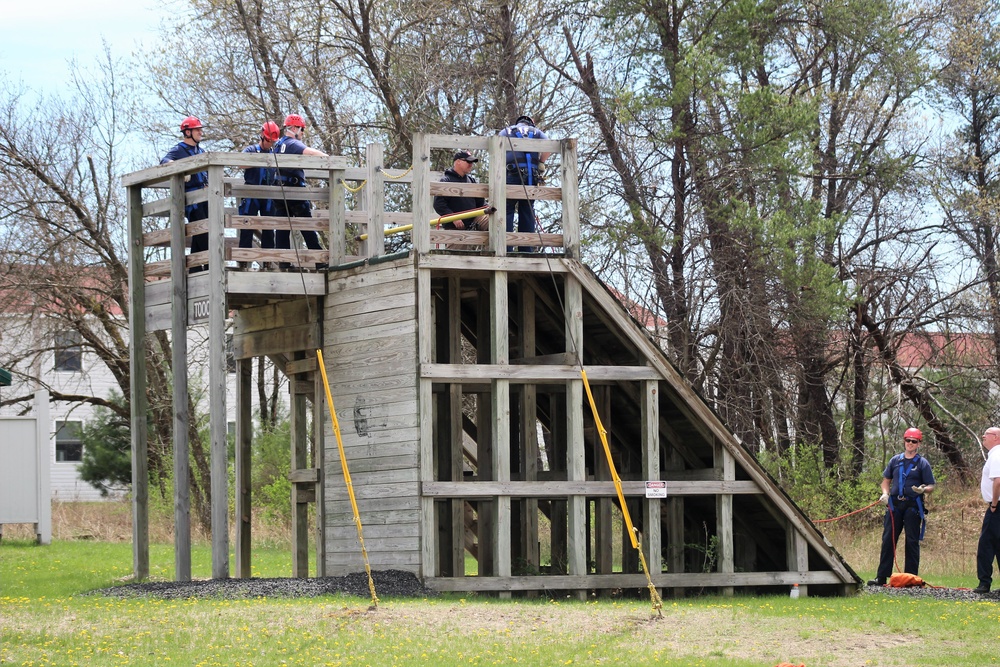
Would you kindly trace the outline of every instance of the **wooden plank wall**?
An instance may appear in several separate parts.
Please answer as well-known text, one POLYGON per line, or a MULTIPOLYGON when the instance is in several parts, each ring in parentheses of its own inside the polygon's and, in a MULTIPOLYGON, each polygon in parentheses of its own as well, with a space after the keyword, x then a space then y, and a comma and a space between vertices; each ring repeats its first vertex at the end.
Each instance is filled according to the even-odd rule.
MULTIPOLYGON (((416 274, 412 259, 330 274, 324 317, 324 355, 337 417, 364 530, 365 543, 372 569, 398 569, 420 573, 419 427, 416 296, 416 274)), ((331 423, 325 426, 326 496, 326 574, 332 576, 361 571, 363 561, 331 423)))

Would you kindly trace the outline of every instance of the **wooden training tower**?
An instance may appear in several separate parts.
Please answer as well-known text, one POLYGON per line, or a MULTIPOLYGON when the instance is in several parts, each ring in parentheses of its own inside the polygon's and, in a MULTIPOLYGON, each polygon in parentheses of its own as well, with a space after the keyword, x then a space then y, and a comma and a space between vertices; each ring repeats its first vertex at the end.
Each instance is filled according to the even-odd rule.
POLYGON ((273 155, 210 153, 133 173, 124 179, 130 202, 134 535, 135 575, 148 577, 145 359, 142 354, 148 333, 169 330, 173 341, 176 579, 190 578, 186 328, 207 322, 211 444, 213 577, 230 576, 226 424, 227 324, 230 317, 237 374, 235 577, 250 577, 251 360, 266 355, 288 376, 291 396, 294 576, 309 576, 308 503, 316 503, 316 573, 321 576, 359 572, 364 566, 314 350, 322 349, 372 568, 411 570, 430 588, 445 591, 535 592, 561 590, 581 598, 592 591, 644 588, 647 580, 621 523, 621 509, 580 373, 585 368, 654 586, 680 596, 686 591, 783 591, 796 582, 804 594, 849 595, 861 584, 856 574, 685 381, 622 304, 580 260, 576 141, 416 135, 411 170, 384 169, 381 145, 369 146, 364 168, 349 167, 342 157, 279 156, 281 168, 304 167, 311 183, 285 196, 317 202, 313 218, 237 217, 239 197, 281 198, 278 187, 244 185, 239 167, 276 166, 273 155), (506 186, 505 151, 553 152, 554 185, 527 188, 548 234, 504 233, 506 198, 526 196, 522 186, 506 186), (486 196, 497 209, 486 232, 441 230, 431 226, 433 195, 486 196), (232 229, 289 229, 325 231, 328 251, 236 249, 232 229), (441 183, 439 171, 460 147, 478 151, 488 169, 481 184, 441 183), (184 204, 208 201, 208 220, 184 225, 184 204), (209 187, 184 195, 184 176, 207 170, 209 187), (208 253, 184 254, 190 235, 208 232, 208 253), (414 224, 410 238, 384 235, 387 227, 414 224), (665 482, 666 498, 647 494, 648 481, 665 482), (287 273, 263 269, 278 261, 305 268, 287 273), (411 201, 410 211, 387 211, 386 201, 411 201), (261 271, 237 270, 238 262, 257 262, 261 271), (310 403, 314 428, 310 446, 307 415, 310 403), (197 264, 209 270, 188 275, 197 264))

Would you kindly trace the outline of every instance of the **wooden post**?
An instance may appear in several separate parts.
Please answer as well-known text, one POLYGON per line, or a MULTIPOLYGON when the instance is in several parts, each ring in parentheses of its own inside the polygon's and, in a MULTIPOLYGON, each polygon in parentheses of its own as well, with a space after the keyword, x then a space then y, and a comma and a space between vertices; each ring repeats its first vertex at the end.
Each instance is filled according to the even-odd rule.
MULTIPOLYGON (((786 544, 787 564, 788 570, 794 573, 809 572, 808 544, 805 538, 790 521, 786 521, 786 544)), ((800 597, 808 597, 808 585, 799 583, 799 593, 800 597)))
MULTIPOLYGON (((132 464, 133 566, 135 581, 143 581, 149 577, 148 490, 148 444, 147 423, 148 403, 146 395, 147 371, 145 353, 145 290, 142 216, 142 194, 141 185, 128 186, 129 289, 130 295, 129 327, 130 383, 130 405, 132 464)), ((172 219, 171 224, 183 224, 183 220, 179 221, 172 219)))
MULTIPOLYGON (((477 395, 477 481, 491 481, 495 479, 492 431, 494 427, 491 395, 484 392, 477 395)), ((478 575, 483 576, 495 576, 494 520, 497 516, 493 508, 494 499, 480 499, 476 501, 478 524, 478 575)), ((476 334, 477 350, 476 363, 491 363, 492 323, 490 316, 492 307, 491 298, 481 290, 477 290, 477 330, 476 334)))
MULTIPOLYGON (((719 494, 716 499, 717 511, 717 523, 716 532, 718 539, 717 546, 718 550, 717 559, 719 573, 731 573, 735 572, 734 565, 733 530, 733 494, 719 494)), ((728 449, 716 438, 715 443, 716 468, 721 474, 721 478, 725 481, 735 481, 735 461, 728 449)), ((720 588, 721 595, 731 596, 735 593, 732 586, 720 588)))
POLYGON ((568 138, 562 140, 561 161, 562 207, 562 223, 565 254, 567 258, 580 259, 580 237, 578 174, 577 149, 576 139, 568 138))
MULTIPOLYGON (((463 395, 461 384, 453 383, 449 385, 449 398, 448 405, 450 412, 449 426, 450 460, 450 481, 464 481, 464 436, 462 403, 463 395)), ((447 279, 448 287, 447 323, 449 347, 448 351, 449 363, 462 364, 461 301, 461 282, 459 278, 452 277, 447 279)), ((465 501, 459 498, 449 500, 453 576, 465 576, 465 527, 464 523, 465 501)))
POLYGON ((384 255, 384 209, 385 203, 383 166, 384 158, 383 146, 379 144, 368 144, 366 153, 366 157, 368 173, 366 186, 363 194, 366 200, 366 209, 368 213, 368 237, 366 242, 367 248, 366 256, 371 257, 384 255))
POLYGON ((506 188, 506 152, 501 136, 492 136, 488 138, 489 166, 489 201, 496 211, 491 218, 489 242, 488 247, 497 257, 506 255, 506 215, 507 211, 506 188))
MULTIPOLYGON (((538 460, 539 450, 537 434, 537 386, 532 383, 522 386, 521 435, 521 454, 520 471, 525 481, 535 481, 538 477, 538 460)), ((525 564, 531 572, 537 572, 540 564, 538 537, 538 500, 534 498, 521 500, 521 538, 525 564)), ((536 352, 535 301, 535 294, 532 288, 523 283, 521 294, 521 351, 523 357, 534 357, 536 352)))
POLYGON ((330 267, 344 263, 346 255, 345 191, 343 178, 344 170, 330 170, 328 183, 329 193, 329 225, 328 238, 329 260, 330 267))
MULTIPOLYGON (((510 420, 510 381, 505 379, 492 379, 491 384, 491 404, 493 479, 497 481, 510 481, 510 420)), ((491 363, 505 365, 509 363, 509 340, 508 291, 507 272, 497 270, 492 273, 490 296, 491 346, 491 363)), ((497 577, 511 577, 511 496, 502 494, 496 498, 493 504, 494 514, 494 559, 497 577)), ((499 597, 510 598, 510 591, 502 591, 499 597)))
MULTIPOLYGON (((613 547, 612 500, 609 496, 596 499, 594 534, 595 552, 592 559, 595 563, 597 574, 611 574, 613 567, 613 547)), ((595 466, 594 475, 595 480, 608 480, 612 479, 601 439, 595 422, 593 442, 595 466)), ((609 434, 612 430, 610 422, 610 402, 609 387, 599 386, 592 389, 600 418, 609 434)))
MULTIPOLYGON (((417 267, 416 274, 417 343, 418 367, 430 364, 433 358, 433 300, 430 269, 417 267)), ((423 576, 437 576, 438 553, 437 532, 435 528, 434 499, 430 497, 420 497, 420 524, 421 572, 423 576)), ((434 425, 431 419, 424 418, 420 420, 419 467, 419 479, 423 482, 432 482, 434 478, 434 425)), ((421 378, 418 385, 418 414, 429 415, 433 413, 433 380, 421 378)), ((414 221, 428 219, 425 211, 420 218, 416 217, 418 191, 421 201, 426 202, 429 193, 426 185, 428 164, 425 160, 420 163, 424 184, 420 190, 416 190, 416 173, 414 185, 414 221)), ((429 244, 429 226, 415 224, 413 230, 414 246, 419 235, 426 250, 429 244)), ((417 171, 417 143, 415 138, 414 149, 414 171, 417 171)), ((426 150, 426 137, 419 135, 422 147, 426 150)))
POLYGON ((427 137, 424 133, 415 133, 413 140, 413 152, 412 165, 413 169, 412 194, 412 205, 413 227, 411 234, 413 249, 419 255, 427 252, 430 245, 430 228, 427 222, 431 217, 431 201, 429 193, 430 163, 430 150, 427 137))
POLYGON ((226 292, 223 193, 223 166, 212 166, 208 168, 209 186, 208 212, 209 268, 209 376, 211 507, 212 551, 212 577, 218 579, 229 578, 228 485, 228 431, 226 401, 227 378, 226 321, 228 314, 226 292))
MULTIPOLYGON (((567 436, 567 481, 582 481, 586 479, 583 411, 584 405, 583 379, 566 381, 567 436)), ((586 557, 587 541, 586 529, 587 519, 587 505, 585 496, 575 495, 568 498, 568 567, 570 575, 587 575, 589 569, 586 557)), ((582 286, 572 275, 565 275, 565 317, 566 353, 573 356, 576 364, 582 364, 583 317, 582 308, 582 286)), ((587 590, 581 589, 574 593, 579 600, 586 600, 587 590)))
MULTIPOLYGON (((666 501, 667 549, 667 562, 668 572, 681 574, 685 572, 685 546, 686 542, 684 531, 684 496, 671 496, 668 484, 668 497, 666 501)), ((667 452, 666 470, 671 471, 680 471, 684 469, 683 459, 675 444, 671 441, 671 445, 667 452)), ((679 598, 685 596, 685 587, 674 587, 671 591, 672 597, 679 598)))
POLYGON ((37 472, 36 501, 38 509, 37 517, 38 521, 35 525, 36 540, 39 545, 51 545, 52 533, 52 500, 51 481, 52 439, 50 428, 50 415, 49 394, 48 390, 42 389, 36 391, 34 395, 33 407, 36 420, 36 458, 37 472))
MULTIPOLYGON (((326 577, 326 538, 325 473, 325 420, 328 413, 324 388, 321 374, 317 368, 313 373, 314 380, 313 401, 313 446, 312 453, 313 457, 312 466, 317 472, 317 479, 314 486, 315 490, 315 544, 316 554, 315 577, 326 577)), ((318 311, 321 318, 324 311, 321 299, 318 311)))
MULTIPOLYGON (((251 552, 252 548, 251 521, 252 503, 251 472, 252 432, 253 427, 252 412, 252 358, 237 359, 236 426, 235 471, 236 494, 235 501, 236 540, 235 577, 240 578, 250 578, 252 574, 251 552)), ((262 358, 258 363, 264 363, 262 358)))
MULTIPOLYGON (((308 521, 308 505, 300 500, 300 485, 293 481, 291 488, 292 520, 292 578, 307 578, 309 574, 308 521)), ((307 465, 307 410, 305 395, 297 391, 298 383, 294 378, 290 378, 289 384, 290 400, 290 453, 291 457, 290 468, 293 473, 305 469, 307 465)), ((299 351, 294 357, 299 360, 304 356, 299 351)))
MULTIPOLYGON (((659 418, 658 381, 642 381, 640 405, 642 428, 642 466, 645 479, 653 481, 661 479, 659 456, 659 418)), ((662 572, 660 499, 648 498, 642 501, 643 518, 642 546, 650 575, 654 576, 662 572)))
POLYGON ((173 399, 174 493, 174 529, 175 581, 191 581, 190 488, 189 434, 190 426, 188 380, 187 337, 187 311, 188 307, 187 286, 186 239, 184 219, 185 215, 184 175, 176 175, 171 178, 171 246, 171 332, 173 383, 173 399))

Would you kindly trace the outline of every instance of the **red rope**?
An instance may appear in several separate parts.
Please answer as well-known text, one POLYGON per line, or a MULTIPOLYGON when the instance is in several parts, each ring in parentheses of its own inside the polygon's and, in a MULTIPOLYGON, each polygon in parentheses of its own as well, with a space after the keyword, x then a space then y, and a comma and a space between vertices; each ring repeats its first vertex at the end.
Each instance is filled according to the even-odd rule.
POLYGON ((876 500, 876 501, 867 506, 843 515, 836 517, 826 519, 818 520, 813 520, 813 523, 821 523, 830 522, 842 519, 869 509, 875 505, 880 504, 880 500, 876 500))

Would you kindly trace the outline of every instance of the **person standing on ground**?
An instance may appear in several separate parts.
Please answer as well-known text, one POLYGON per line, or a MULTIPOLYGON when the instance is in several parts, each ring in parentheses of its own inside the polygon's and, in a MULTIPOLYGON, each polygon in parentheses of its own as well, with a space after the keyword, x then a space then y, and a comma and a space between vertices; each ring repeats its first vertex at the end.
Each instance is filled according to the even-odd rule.
MULTIPOLYGON (((483 198, 463 196, 435 196, 433 204, 435 211, 439 216, 444 217, 482 207, 486 204, 483 198)), ((453 160, 453 166, 444 172, 441 182, 470 183, 478 182, 471 174, 474 164, 479 161, 467 150, 460 150, 455 153, 453 160)), ((455 229, 460 230, 481 228, 480 223, 488 222, 488 216, 483 215, 470 220, 458 220, 440 225, 446 229, 455 229)))
MULTIPOLYGON (((305 122, 300 114, 288 114, 284 121, 284 136, 275 143, 271 153, 282 155, 300 155, 327 156, 324 152, 306 146, 302 140, 305 130, 305 122)), ((285 198, 273 199, 276 217, 311 217, 312 203, 308 200, 289 200, 285 198)), ((306 187, 304 169, 285 169, 280 167, 280 158, 277 158, 278 167, 275 184, 285 187, 306 187)), ((301 233, 308 249, 322 250, 316 231, 301 231, 301 233)), ((276 247, 280 249, 290 249, 290 230, 279 230, 275 234, 276 247)), ((290 263, 282 263, 281 268, 290 268, 290 263)), ((318 269, 325 268, 326 264, 317 264, 318 269)))
MULTIPOLYGON (((182 121, 180 125, 183 140, 177 144, 161 159, 160 164, 167 164, 171 162, 204 153, 200 146, 204 131, 201 121, 192 115, 182 121)), ((208 215, 207 201, 195 204, 185 205, 185 216, 189 223, 201 220, 207 219, 208 215)), ((208 181, 207 172, 199 172, 185 176, 185 192, 191 192, 207 187, 208 181)), ((191 240, 191 253, 208 251, 208 233, 194 234, 191 240)), ((190 268, 191 273, 207 270, 207 265, 197 265, 190 268)))
POLYGON ((979 583, 974 592, 982 594, 989 593, 992 582, 993 562, 1000 559, 1000 514, 997 509, 1000 498, 1000 446, 1000 427, 991 427, 986 429, 982 437, 982 445, 988 452, 981 476, 981 492, 983 499, 987 504, 977 549, 977 574, 979 583))
MULTIPOLYGON (((279 139, 280 131, 276 123, 272 121, 268 121, 263 124, 260 133, 259 143, 245 148, 241 152, 255 154, 270 153, 275 142, 279 139)), ((239 216, 268 216, 274 214, 273 200, 253 197, 242 198, 238 212, 239 216)), ((249 167, 244 170, 244 181, 246 185, 254 186, 263 185, 270 185, 269 169, 265 167, 249 167)), ((253 230, 244 229, 239 232, 239 248, 253 248, 253 230)), ((274 249, 275 245, 275 234, 273 230, 261 230, 261 247, 274 249)))
MULTIPOLYGON (((507 150, 506 155, 507 184, 526 187, 540 185, 540 170, 545 161, 551 154, 550 152, 539 153, 507 150)), ((536 221, 533 208, 533 201, 526 199, 507 199, 506 204, 506 232, 514 232, 514 217, 517 216, 517 231, 532 233, 536 232, 536 221)), ((531 116, 523 115, 517 118, 514 123, 499 132, 499 136, 515 139, 549 139, 547 135, 536 127, 531 116)), ((522 251, 530 251, 530 248, 522 248, 522 251)))
POLYGON ((904 572, 919 575, 920 546, 925 522, 924 498, 933 491, 935 482, 930 464, 916 452, 922 441, 922 432, 916 428, 909 428, 903 433, 904 451, 891 458, 883 473, 881 502, 887 506, 884 522, 880 560, 875 579, 868 581, 868 585, 885 585, 891 573, 897 542, 901 532, 905 529, 905 561, 904 572))

